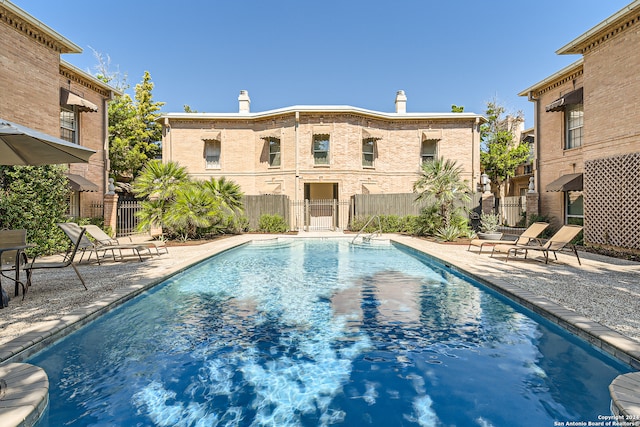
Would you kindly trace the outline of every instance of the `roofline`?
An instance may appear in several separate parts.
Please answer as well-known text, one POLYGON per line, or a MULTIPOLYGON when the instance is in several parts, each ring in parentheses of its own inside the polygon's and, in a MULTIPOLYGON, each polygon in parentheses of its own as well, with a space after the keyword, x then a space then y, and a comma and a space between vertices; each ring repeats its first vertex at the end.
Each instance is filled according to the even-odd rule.
POLYGON ((349 106, 298 105, 283 108, 254 113, 166 113, 160 116, 159 119, 179 119, 184 120, 195 119, 257 119, 286 114, 292 114, 296 112, 307 113, 353 113, 377 118, 397 120, 416 119, 478 119, 482 122, 487 120, 484 116, 473 113, 389 113, 370 110, 349 106))
POLYGON ((518 92, 518 96, 528 96, 529 93, 548 85, 560 79, 561 77, 574 71, 581 67, 585 59, 581 58, 580 59, 567 66, 530 87, 519 93, 518 92))
POLYGON ((556 51, 556 54, 580 54, 579 46, 583 45, 590 39, 596 35, 604 31, 609 27, 615 24, 619 21, 623 19, 637 8, 640 7, 640 0, 636 0, 631 3, 609 17, 578 37, 556 51))
POLYGON ((112 93, 117 96, 121 96, 125 93, 107 84, 88 73, 84 71, 72 64, 60 58, 60 66, 67 68, 81 76, 102 89, 109 92, 114 92, 112 93))
POLYGON ((62 53, 81 53, 83 49, 57 32, 22 9, 7 0, 0 0, 0 5, 26 22, 30 25, 40 30, 47 36, 59 43, 65 49, 62 53))

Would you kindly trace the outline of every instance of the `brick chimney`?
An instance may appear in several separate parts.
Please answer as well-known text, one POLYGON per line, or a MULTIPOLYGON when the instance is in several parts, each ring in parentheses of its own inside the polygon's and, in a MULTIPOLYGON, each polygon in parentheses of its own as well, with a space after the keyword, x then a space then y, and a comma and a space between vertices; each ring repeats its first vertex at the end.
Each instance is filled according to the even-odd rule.
POLYGON ((241 90, 238 98, 239 104, 239 113, 249 113, 250 111, 250 100, 249 95, 247 90, 241 90))
POLYGON ((395 102, 395 109, 396 113, 398 113, 402 114, 406 113, 406 106, 407 98, 405 94, 404 90, 399 90, 396 95, 395 102))

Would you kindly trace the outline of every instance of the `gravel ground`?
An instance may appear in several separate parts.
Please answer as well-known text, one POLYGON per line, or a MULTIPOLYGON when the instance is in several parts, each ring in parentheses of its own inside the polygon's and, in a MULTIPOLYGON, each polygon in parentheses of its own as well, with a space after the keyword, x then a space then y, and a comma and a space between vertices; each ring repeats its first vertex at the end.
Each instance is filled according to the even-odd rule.
MULTIPOLYGON (((546 265, 534 256, 527 260, 518 259, 505 263, 502 256, 494 258, 489 256, 489 252, 481 254, 467 252, 467 245, 450 245, 398 236, 399 241, 409 239, 426 252, 463 269, 472 268, 486 279, 500 278, 533 292, 640 342, 640 263, 581 252, 582 267, 573 254, 565 253, 558 255, 559 260, 546 265)), ((136 284, 154 282, 239 241, 246 241, 257 236, 235 236, 200 245, 169 247, 169 254, 150 257, 141 262, 134 258, 119 262, 108 261, 102 265, 82 263, 79 268, 87 283, 88 291, 84 290, 73 269, 39 270, 34 273, 33 284, 23 301, 20 296, 12 299, 8 308, 0 310, 0 345, 5 343, 51 321, 57 321, 77 308, 93 304, 117 290, 136 284)), ((4 278, 1 285, 13 296, 13 284, 4 278)))

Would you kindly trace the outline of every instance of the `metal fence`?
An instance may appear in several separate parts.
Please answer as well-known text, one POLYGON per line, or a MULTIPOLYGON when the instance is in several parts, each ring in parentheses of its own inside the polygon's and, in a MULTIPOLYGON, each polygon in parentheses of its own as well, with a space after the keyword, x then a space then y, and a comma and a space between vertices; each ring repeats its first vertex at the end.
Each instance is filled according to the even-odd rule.
POLYGON ((291 206, 293 221, 291 224, 293 230, 316 231, 328 231, 343 230, 348 227, 349 222, 350 200, 325 199, 327 200, 304 200, 291 202, 291 206))
POLYGON ((141 210, 140 202, 136 200, 119 200, 118 202, 117 213, 116 236, 119 237, 131 235, 137 233, 137 227, 140 221, 136 214, 141 210))

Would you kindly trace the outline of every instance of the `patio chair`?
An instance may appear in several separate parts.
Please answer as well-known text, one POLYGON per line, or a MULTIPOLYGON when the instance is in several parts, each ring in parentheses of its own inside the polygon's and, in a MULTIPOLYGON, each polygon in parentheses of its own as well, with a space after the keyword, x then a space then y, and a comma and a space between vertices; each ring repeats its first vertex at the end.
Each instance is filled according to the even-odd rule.
POLYGON ((143 234, 137 234, 131 235, 126 238, 130 243, 134 244, 138 244, 146 246, 150 249, 155 248, 157 255, 161 255, 160 249, 163 249, 166 254, 168 254, 168 249, 164 240, 155 238, 158 236, 154 236, 149 233, 145 233, 143 234))
POLYGON ((27 256, 22 249, 6 250, 10 248, 23 247, 25 248, 29 246, 26 242, 26 230, 13 230, 5 229, 0 231, 0 276, 5 277, 15 282, 15 296, 19 295, 19 285, 22 285, 24 295, 25 285, 19 280, 20 270, 28 261, 27 256), (14 272, 14 278, 7 276, 5 272, 10 272, 14 272))
MULTIPOLYGON (((95 225, 85 225, 83 227, 86 231, 94 240, 93 247, 89 249, 95 254, 100 264, 99 252, 103 252, 104 256, 108 250, 111 252, 115 261, 116 259, 116 250, 120 255, 120 259, 124 259, 122 252, 122 250, 131 250, 133 254, 138 256, 141 263, 143 261, 140 251, 146 249, 150 254, 151 252, 148 246, 136 243, 122 243, 117 239, 111 237, 99 227, 95 225)), ((88 260, 91 256, 90 252, 88 260)))
POLYGON ((72 223, 59 223, 58 226, 60 227, 70 240, 70 244, 64 256, 62 261, 56 262, 36 262, 36 257, 29 263, 25 267, 27 278, 26 288, 23 292, 23 299, 26 292, 31 285, 33 270, 42 269, 65 268, 71 265, 86 291, 88 290, 84 280, 78 269, 74 260, 78 250, 83 241, 85 230, 81 228, 76 224, 72 223))
POLYGON ((512 241, 508 240, 495 240, 475 239, 471 240, 468 249, 469 252, 472 246, 479 247, 479 254, 481 253, 484 245, 494 245, 498 244, 509 245, 525 245, 529 244, 533 241, 537 241, 541 245, 537 237, 550 225, 548 223, 540 222, 535 222, 530 225, 517 239, 512 241))
POLYGON ((548 264, 549 254, 551 251, 557 261, 557 252, 568 247, 576 256, 580 266, 581 262, 576 247, 570 242, 582 231, 582 226, 576 225, 565 225, 542 245, 537 246, 517 245, 510 245, 498 244, 494 245, 491 256, 497 252, 502 252, 507 254, 505 261, 507 261, 512 251, 515 257, 519 252, 524 252, 526 260, 529 251, 541 251, 545 258, 545 264, 548 264))

